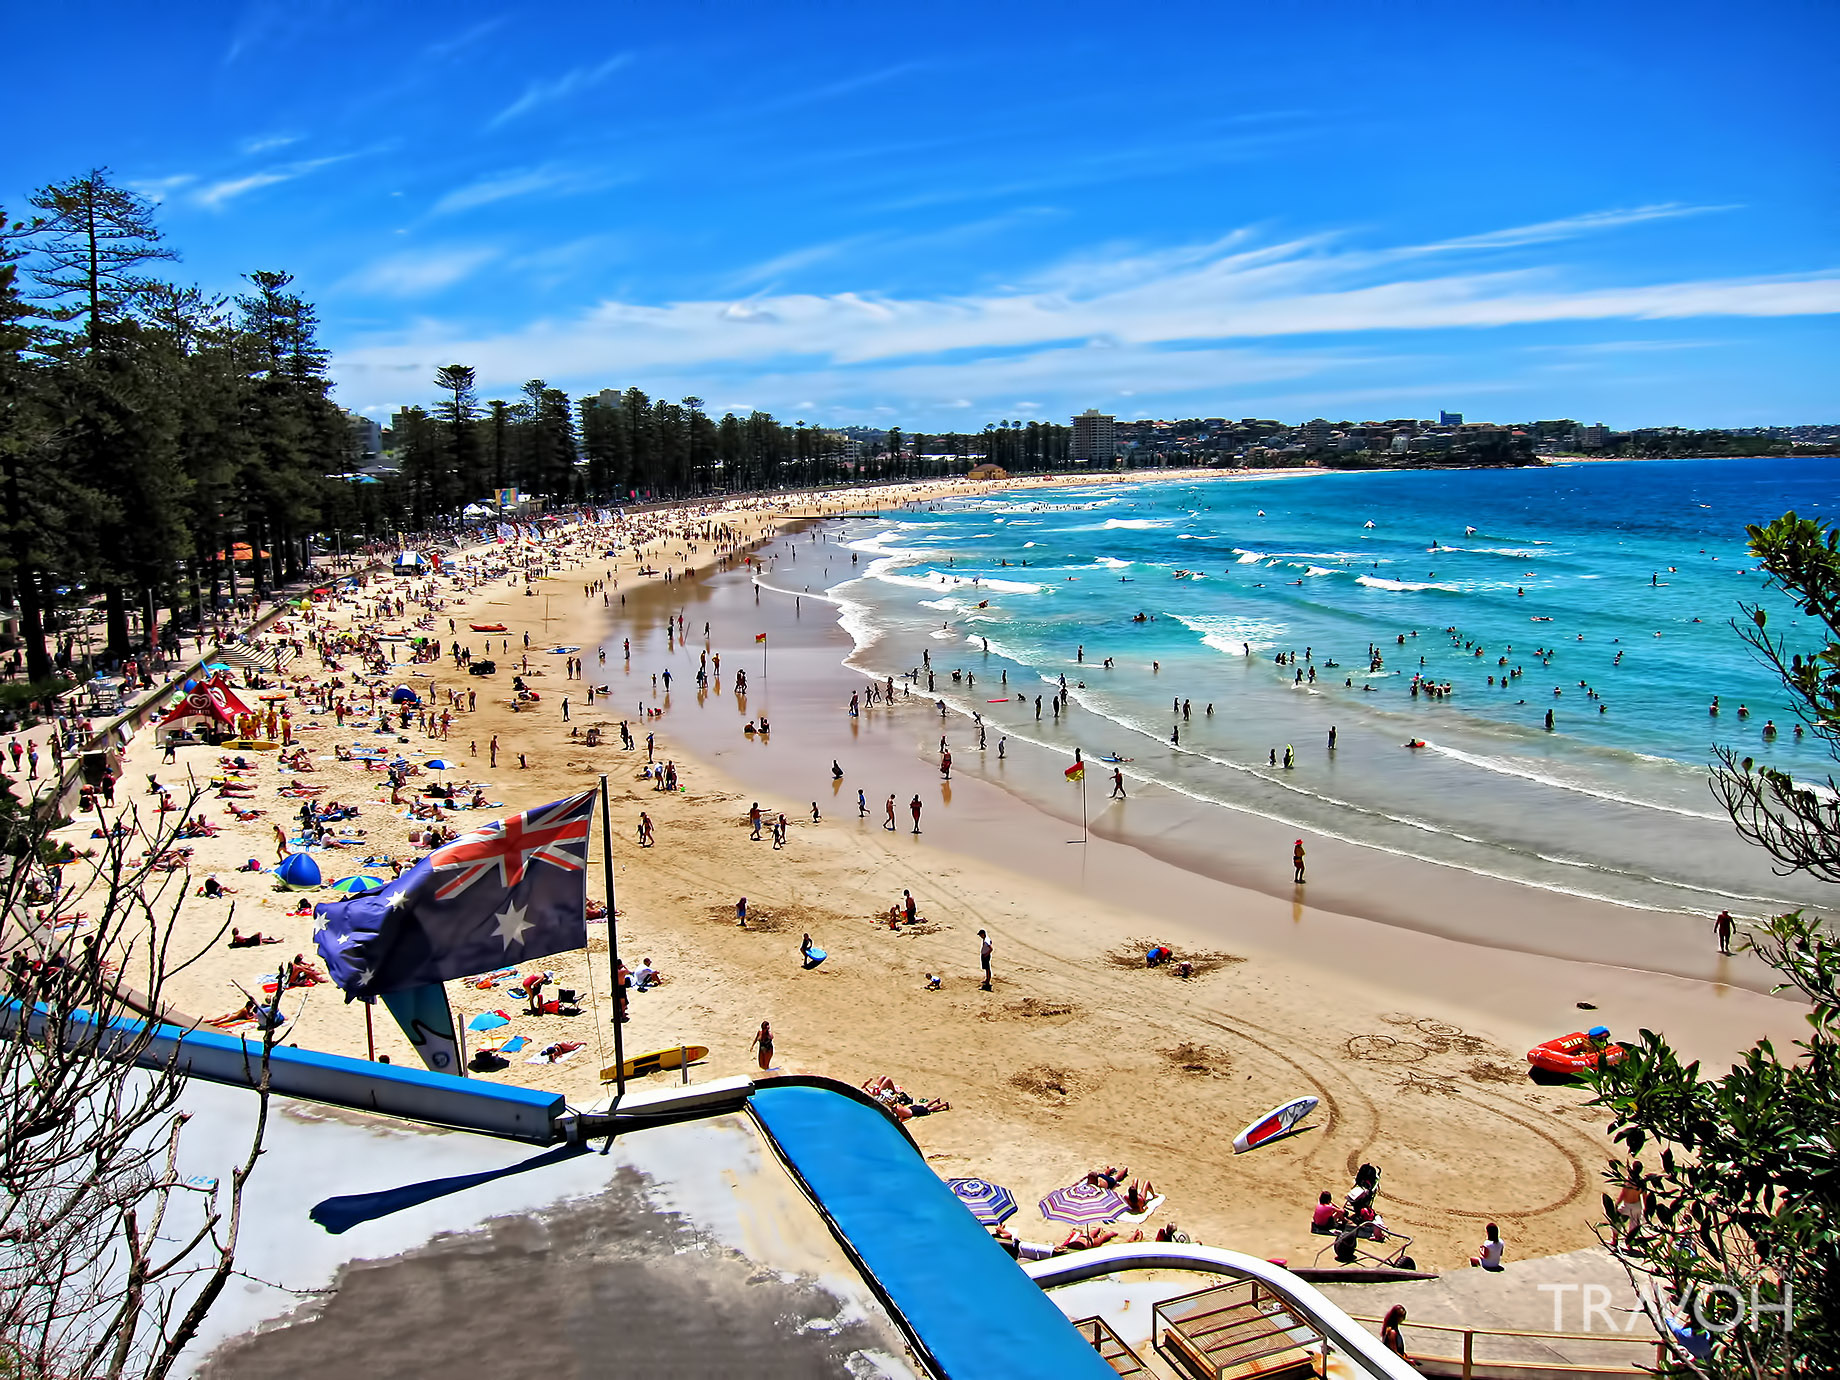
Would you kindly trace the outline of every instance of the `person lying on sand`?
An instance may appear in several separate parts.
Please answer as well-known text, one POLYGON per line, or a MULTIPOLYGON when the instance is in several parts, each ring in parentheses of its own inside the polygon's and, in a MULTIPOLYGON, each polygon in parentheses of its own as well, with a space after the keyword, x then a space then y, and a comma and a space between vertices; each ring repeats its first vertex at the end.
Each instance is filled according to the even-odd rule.
POLYGON ((277 1026, 282 1022, 279 1013, 272 1008, 259 1006, 254 997, 249 997, 241 1007, 204 1023, 214 1027, 225 1028, 251 1022, 261 1026, 277 1026))
MULTIPOLYGON (((1103 1246, 1118 1238, 1117 1232, 1103 1226, 1074 1227, 1062 1242, 1055 1246, 1052 1253, 1056 1255, 1103 1246)), ((1129 1239, 1142 1241, 1142 1234, 1139 1230, 1129 1239)))
POLYGON ((1172 1221, 1158 1229, 1154 1237, 1155 1242, 1190 1243, 1191 1238, 1172 1221))
POLYGON ((540 1053, 540 1057, 546 1061, 552 1063, 560 1061, 563 1057, 582 1048, 584 1042, 558 1042, 545 1047, 540 1053))
POLYGON ((1128 1166, 1118 1167, 1106 1166, 1089 1172, 1085 1177, 1085 1181, 1089 1184, 1115 1190, 1128 1176, 1128 1166))
POLYGON ((1140 1188, 1135 1180, 1123 1191, 1123 1196, 1130 1212, 1134 1214, 1146 1212, 1156 1196, 1153 1186, 1146 1179, 1140 1188))
POLYGON ((228 948, 242 948, 281 943, 280 937, 267 936, 256 930, 247 936, 242 935, 239 929, 233 927, 227 944, 228 948))

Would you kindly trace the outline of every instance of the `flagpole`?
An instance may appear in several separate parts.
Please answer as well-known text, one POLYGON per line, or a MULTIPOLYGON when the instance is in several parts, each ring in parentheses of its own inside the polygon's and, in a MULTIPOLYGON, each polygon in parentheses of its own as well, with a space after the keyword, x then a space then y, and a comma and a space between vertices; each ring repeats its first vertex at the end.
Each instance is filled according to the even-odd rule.
POLYGON ((616 1080, 616 1105, 623 1096, 625 1088, 622 1019, 622 992, 619 980, 619 961, 617 953, 617 926, 607 776, 602 773, 600 784, 604 877, 607 910, 609 958, 614 1012, 614 1041, 616 1080))

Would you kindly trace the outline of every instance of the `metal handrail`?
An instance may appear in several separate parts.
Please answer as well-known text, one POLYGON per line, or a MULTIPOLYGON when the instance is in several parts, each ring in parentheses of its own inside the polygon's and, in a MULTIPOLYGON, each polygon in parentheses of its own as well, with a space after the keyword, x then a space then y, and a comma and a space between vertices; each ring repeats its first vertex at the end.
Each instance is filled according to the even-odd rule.
MULTIPOLYGON (((1500 1328, 1480 1328, 1408 1320, 1407 1325, 1415 1331, 1435 1331, 1463 1336, 1461 1357, 1433 1356, 1422 1351, 1417 1353, 1421 1358, 1461 1366, 1464 1380, 1469 1380, 1476 1365, 1475 1344, 1477 1336, 1513 1338, 1536 1341, 1582 1341, 1655 1347, 1655 1367, 1648 1366, 1568 1362, 1560 1364, 1528 1360, 1506 1359, 1482 1363, 1514 1366, 1521 1369, 1597 1377, 1652 1375, 1667 1362, 1667 1345, 1658 1338, 1622 1336, 1602 1333, 1591 1334, 1531 1331, 1500 1328)), ((1358 1322, 1380 1326, 1382 1319, 1351 1315, 1358 1322)))
POLYGON ((1257 1281, 1279 1296, 1329 1340, 1360 1372, 1377 1380, 1418 1380, 1418 1372, 1384 1346, 1365 1328, 1314 1287, 1280 1266, 1239 1252, 1190 1244, 1129 1243, 1104 1246, 1046 1260, 1022 1262, 1022 1269, 1044 1289, 1133 1269, 1192 1269, 1257 1281))

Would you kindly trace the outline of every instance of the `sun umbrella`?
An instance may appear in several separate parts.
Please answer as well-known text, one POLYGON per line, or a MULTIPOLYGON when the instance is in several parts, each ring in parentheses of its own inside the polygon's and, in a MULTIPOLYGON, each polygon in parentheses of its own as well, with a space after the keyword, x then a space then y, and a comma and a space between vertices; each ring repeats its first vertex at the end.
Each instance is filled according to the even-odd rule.
POLYGON ((1017 1206, 1010 1190, 975 1178, 955 1178, 948 1181, 948 1187, 966 1206, 980 1223, 987 1225, 998 1225, 1017 1212, 1017 1206))
POLYGON ((492 1030, 509 1024, 509 1018, 496 1011, 489 1011, 473 1017, 467 1024, 467 1029, 480 1032, 492 1030))
POLYGON ((1041 1200, 1039 1206, 1043 1217, 1078 1225, 1097 1224, 1111 1221, 1128 1211, 1124 1199, 1113 1190, 1083 1181, 1054 1191, 1041 1200))
POLYGON ((332 890, 356 894, 360 894, 381 888, 385 885, 384 879, 374 877, 354 875, 339 879, 332 883, 332 890))
POLYGON ((454 765, 440 758, 435 758, 424 761, 423 766, 429 770, 438 771, 447 771, 454 765))
POLYGON ((283 857, 274 869, 274 875, 286 885, 298 888, 312 888, 322 885, 322 875, 318 863, 308 852, 296 852, 283 857))

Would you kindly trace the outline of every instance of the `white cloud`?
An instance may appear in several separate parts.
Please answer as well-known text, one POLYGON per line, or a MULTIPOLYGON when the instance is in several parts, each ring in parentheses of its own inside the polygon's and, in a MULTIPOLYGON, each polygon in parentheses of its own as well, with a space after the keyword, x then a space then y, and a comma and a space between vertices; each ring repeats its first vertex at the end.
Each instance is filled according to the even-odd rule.
POLYGON ((356 155, 344 154, 283 164, 239 177, 217 181, 199 189, 192 197, 197 203, 209 209, 220 209, 235 199, 255 190, 291 181, 323 168, 346 160, 356 155))
POLYGON ((454 246, 392 255, 375 261, 347 277, 339 286, 348 291, 377 293, 400 297, 421 295, 447 287, 470 276, 499 256, 499 250, 484 246, 454 246))
POLYGON ((239 147, 242 153, 251 156, 289 146, 299 142, 303 136, 295 134, 275 134, 250 138, 243 141, 239 147))
POLYGON ((1632 208, 1605 210, 1562 219, 1450 239, 1403 252, 1430 253, 1452 250, 1506 248, 1554 242, 1649 221, 1687 217, 1742 209, 1736 205, 1697 206, 1674 203, 1665 203, 1632 208))
POLYGON ((446 193, 433 206, 431 214, 441 216, 474 209, 497 202, 551 194, 580 192, 605 184, 609 180, 603 176, 557 165, 543 165, 519 170, 511 170, 487 176, 446 193))
POLYGON ((543 106, 565 100, 591 89, 634 60, 631 53, 619 53, 592 67, 578 67, 553 80, 533 83, 513 102, 498 112, 487 124, 488 129, 497 128, 543 106))
POLYGON ((173 194, 197 181, 196 174, 184 173, 161 178, 145 179, 131 182, 127 185, 133 191, 156 205, 164 203, 173 194))
POLYGON ((459 357, 479 367, 482 378, 669 377, 696 389, 801 399, 808 395, 982 401, 1063 396, 1072 388, 1164 393, 1240 379, 1294 377, 1349 362, 1348 351, 1254 350, 1247 341, 1557 322, 1840 314, 1840 271, 1593 287, 1568 287, 1557 269, 1407 274, 1392 253, 1337 248, 1324 236, 1265 246, 1238 232, 1209 243, 1064 262, 1006 289, 972 294, 876 295, 854 292, 761 294, 738 300, 606 301, 571 317, 536 320, 490 333, 425 321, 402 336, 363 343, 339 355, 341 377, 459 357))

